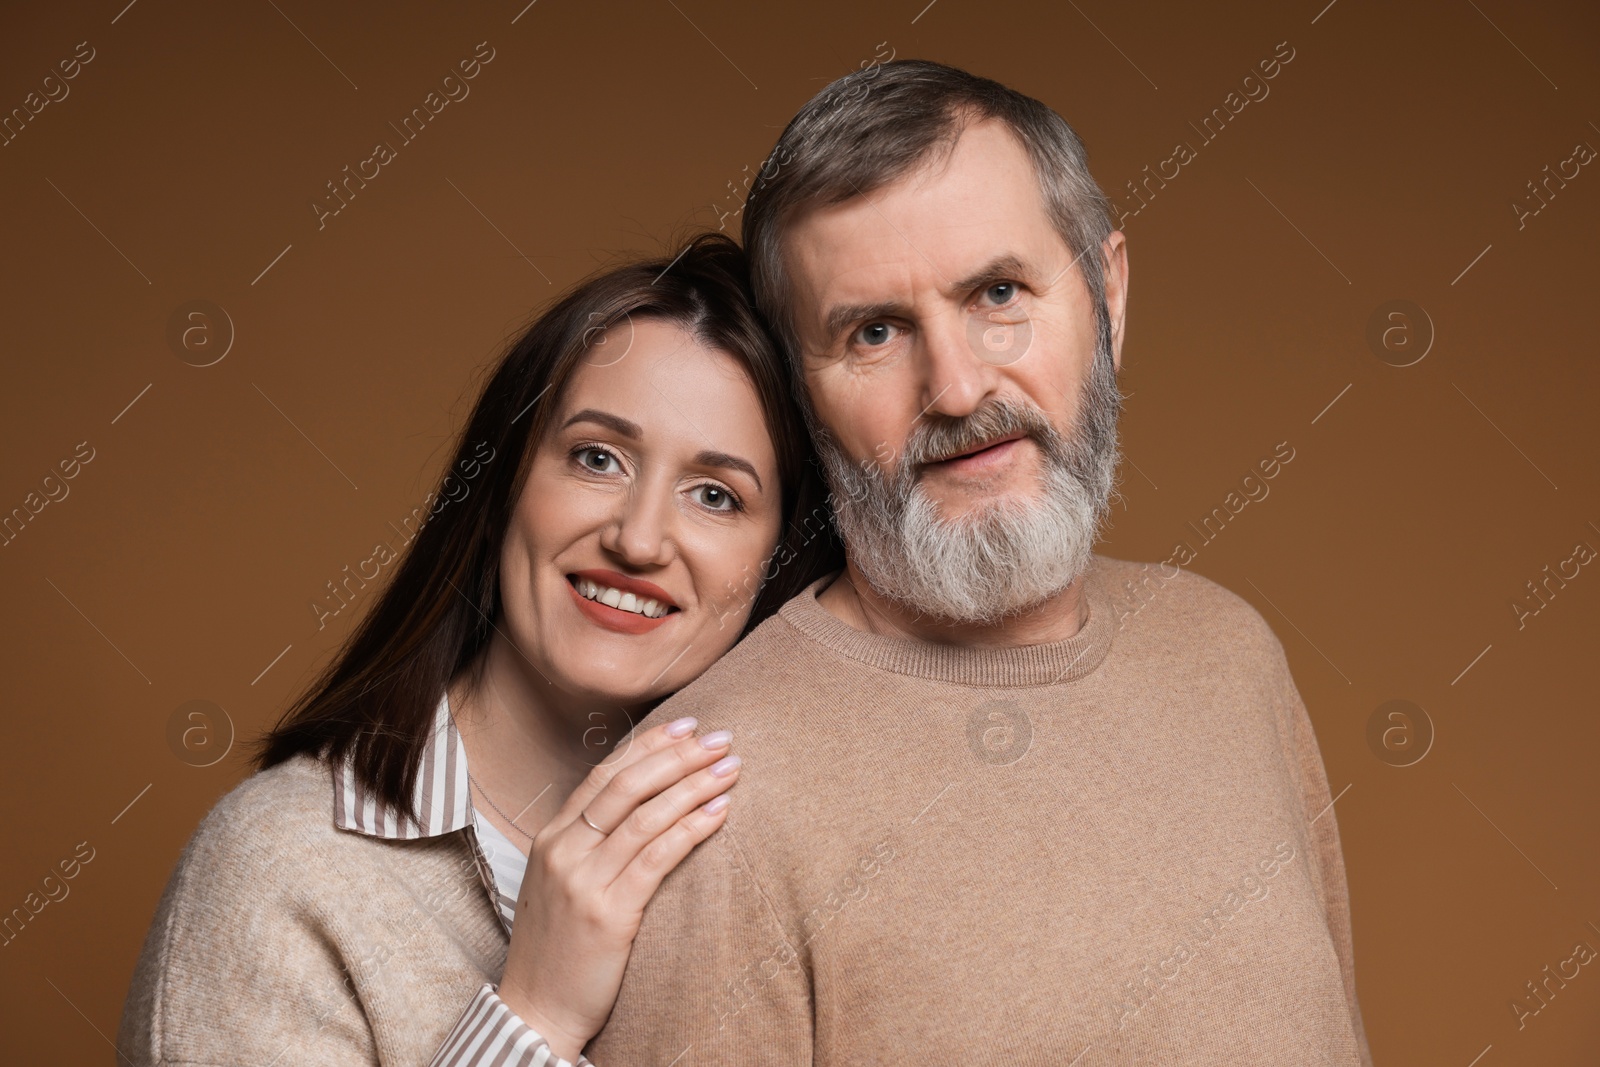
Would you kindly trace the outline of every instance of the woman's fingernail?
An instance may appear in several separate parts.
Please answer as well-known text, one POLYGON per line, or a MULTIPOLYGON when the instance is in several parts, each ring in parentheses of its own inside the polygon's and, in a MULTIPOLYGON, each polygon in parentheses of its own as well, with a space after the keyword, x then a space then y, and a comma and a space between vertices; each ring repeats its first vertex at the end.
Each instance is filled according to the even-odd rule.
POLYGON ((741 765, 741 757, 732 754, 712 765, 710 769, 711 774, 719 777, 727 775, 741 765))
POLYGON ((702 810, 708 814, 717 814, 725 808, 731 799, 726 794, 722 794, 703 805, 702 810))
POLYGON ((678 719, 665 727, 665 732, 669 737, 678 738, 686 737, 691 733, 699 721, 691 716, 678 719))
POLYGON ((726 747, 731 743, 732 733, 728 730, 719 730, 699 738, 699 744, 707 750, 726 747))

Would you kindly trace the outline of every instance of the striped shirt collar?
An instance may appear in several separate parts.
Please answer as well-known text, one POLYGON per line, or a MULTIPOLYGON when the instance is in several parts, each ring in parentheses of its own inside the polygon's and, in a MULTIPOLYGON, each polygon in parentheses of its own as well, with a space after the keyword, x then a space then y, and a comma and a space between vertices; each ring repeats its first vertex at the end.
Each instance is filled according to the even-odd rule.
POLYGON ((361 785, 350 758, 334 768, 334 820, 337 827, 385 839, 406 840, 437 836, 473 825, 473 817, 466 752, 449 710, 448 696, 442 695, 436 710, 428 743, 423 747, 412 796, 412 810, 421 815, 420 824, 411 813, 385 804, 361 785))
POLYGON ((515 915, 516 900, 499 890, 477 825, 469 786, 470 780, 465 748, 450 711, 447 695, 441 694, 427 743, 422 749, 413 790, 411 812, 384 803, 361 785, 350 757, 331 767, 334 823, 338 828, 386 840, 417 840, 468 829, 478 876, 508 935, 515 915))

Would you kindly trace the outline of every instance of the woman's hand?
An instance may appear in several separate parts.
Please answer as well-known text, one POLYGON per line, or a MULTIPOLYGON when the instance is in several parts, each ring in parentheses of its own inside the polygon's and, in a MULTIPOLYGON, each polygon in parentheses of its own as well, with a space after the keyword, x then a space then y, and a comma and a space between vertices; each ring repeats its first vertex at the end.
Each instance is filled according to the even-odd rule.
POLYGON ((723 795, 738 778, 738 757, 727 756, 732 734, 722 730, 699 738, 691 736, 697 720, 686 718, 648 731, 595 767, 533 841, 498 996, 563 1057, 573 1061, 610 1015, 645 907, 667 873, 723 823, 729 798, 723 795))

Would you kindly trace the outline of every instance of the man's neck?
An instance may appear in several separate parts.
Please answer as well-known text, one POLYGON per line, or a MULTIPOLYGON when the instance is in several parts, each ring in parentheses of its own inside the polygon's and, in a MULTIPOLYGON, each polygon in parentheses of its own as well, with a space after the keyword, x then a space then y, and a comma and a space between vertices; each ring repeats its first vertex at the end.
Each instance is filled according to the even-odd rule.
POLYGON ((1084 623, 1083 574, 1060 593, 1037 606, 992 624, 924 615, 879 595, 851 561, 847 561, 845 570, 816 597, 823 608, 852 628, 876 635, 971 647, 1007 648, 1052 643, 1074 637, 1084 623))

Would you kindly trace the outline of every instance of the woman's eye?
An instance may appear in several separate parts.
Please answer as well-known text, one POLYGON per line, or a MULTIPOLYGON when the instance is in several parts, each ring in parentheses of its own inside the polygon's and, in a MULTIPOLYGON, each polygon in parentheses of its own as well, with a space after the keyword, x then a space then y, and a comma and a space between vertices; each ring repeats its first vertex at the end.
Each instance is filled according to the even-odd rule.
POLYGON ((697 487, 695 491, 699 496, 700 503, 712 511, 728 511, 737 509, 737 502, 729 491, 719 486, 707 484, 697 487))
POLYGON ((614 470, 610 465, 617 462, 615 457, 606 450, 595 447, 587 447, 579 450, 577 454, 578 461, 587 469, 599 473, 610 473, 614 470))
POLYGON ((863 345, 870 347, 881 346, 891 339, 891 332, 893 328, 889 323, 875 322, 866 325, 857 330, 853 339, 863 345))

